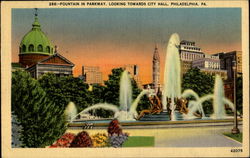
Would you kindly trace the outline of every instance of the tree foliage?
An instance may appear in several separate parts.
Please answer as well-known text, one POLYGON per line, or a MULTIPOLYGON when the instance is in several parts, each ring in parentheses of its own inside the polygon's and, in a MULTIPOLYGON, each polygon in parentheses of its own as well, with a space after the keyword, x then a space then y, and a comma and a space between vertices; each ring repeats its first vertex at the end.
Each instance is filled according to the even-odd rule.
POLYGON ((12 73, 12 90, 11 107, 13 112, 17 117, 17 119, 22 127, 21 136, 21 140, 24 147, 43 147, 47 146, 51 144, 61 135, 65 132, 66 128, 64 114, 63 116, 64 109, 57 107, 54 102, 47 97, 46 93, 35 79, 31 78, 28 72, 22 71, 17 71, 12 73))
POLYGON ((91 97, 89 92, 88 89, 89 88, 87 84, 82 82, 79 78, 75 78, 71 76, 58 77, 55 74, 49 73, 44 75, 39 79, 39 82, 48 95, 50 99, 54 101, 56 105, 63 109, 65 109, 65 108, 70 101, 74 102, 78 110, 79 111, 80 111, 92 104, 94 102, 93 97, 91 97))

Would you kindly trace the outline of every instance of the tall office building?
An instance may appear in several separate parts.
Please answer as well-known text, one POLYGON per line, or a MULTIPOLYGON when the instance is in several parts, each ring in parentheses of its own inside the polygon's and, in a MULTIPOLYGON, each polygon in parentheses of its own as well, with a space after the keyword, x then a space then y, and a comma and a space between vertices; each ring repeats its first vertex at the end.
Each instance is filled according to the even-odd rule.
POLYGON ((129 65, 124 65, 123 68, 124 69, 127 71, 128 71, 128 72, 135 81, 136 81, 138 88, 141 88, 142 90, 142 84, 140 80, 139 73, 139 69, 138 65, 128 64, 129 65))
POLYGON ((195 60, 202 58, 204 58, 204 54, 201 49, 201 48, 196 46, 195 43, 195 42, 184 40, 183 39, 180 43, 180 47, 179 49, 180 53, 181 65, 181 71, 182 75, 188 71, 192 66, 192 61, 195 60))
POLYGON ((99 68, 98 66, 82 66, 82 74, 84 77, 84 81, 89 84, 103 84, 102 73, 99 68))
POLYGON ((226 70, 227 70, 228 74, 227 75, 228 80, 232 80, 233 78, 233 65, 234 63, 232 62, 236 61, 237 67, 237 73, 239 76, 242 72, 242 51, 230 51, 232 52, 223 53, 219 53, 215 54, 218 55, 220 60, 221 69, 226 70))

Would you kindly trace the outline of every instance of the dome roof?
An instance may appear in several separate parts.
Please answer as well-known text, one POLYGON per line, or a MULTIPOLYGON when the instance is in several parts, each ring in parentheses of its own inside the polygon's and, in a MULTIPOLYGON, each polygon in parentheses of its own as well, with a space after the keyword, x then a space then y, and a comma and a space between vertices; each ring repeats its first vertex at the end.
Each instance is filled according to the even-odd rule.
POLYGON ((19 49, 20 49, 19 52, 21 54, 36 54, 53 55, 54 53, 54 48, 52 44, 46 35, 42 32, 37 16, 35 16, 35 20, 33 24, 31 25, 33 26, 31 30, 24 36, 20 44, 19 49))

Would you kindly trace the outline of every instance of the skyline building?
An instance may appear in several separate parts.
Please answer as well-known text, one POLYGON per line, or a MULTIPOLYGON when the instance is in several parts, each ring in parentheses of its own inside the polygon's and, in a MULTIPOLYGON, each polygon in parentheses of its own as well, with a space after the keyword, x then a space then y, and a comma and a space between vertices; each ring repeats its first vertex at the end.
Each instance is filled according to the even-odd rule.
POLYGON ((152 72, 153 72, 152 74, 153 86, 152 88, 154 89, 155 93, 157 93, 160 87, 160 58, 158 50, 157 45, 156 45, 154 50, 152 64, 152 72))
POLYGON ((217 75, 216 74, 221 76, 223 80, 226 80, 227 78, 227 72, 226 70, 222 70, 220 67, 220 60, 218 55, 216 55, 204 54, 204 57, 202 58, 200 58, 196 60, 192 61, 192 65, 193 69, 195 67, 199 68, 201 72, 203 72, 207 74, 213 75, 217 75))
POLYGON ((236 61, 237 67, 237 73, 240 74, 242 73, 242 51, 232 51, 228 52, 224 52, 215 54, 216 56, 217 54, 220 60, 221 69, 226 70, 227 70, 228 74, 228 80, 232 80, 233 78, 233 68, 232 68, 234 64, 233 61, 236 61))
POLYGON ((182 75, 186 73, 191 67, 192 69, 192 61, 198 59, 202 58, 204 57, 204 53, 202 51, 200 47, 196 46, 195 42, 191 41, 183 40, 180 43, 179 51, 180 51, 181 68, 181 73, 182 75))
POLYGON ((227 71, 227 80, 224 81, 225 96, 231 100, 232 101, 234 101, 234 72, 233 68, 234 64, 234 61, 236 61, 237 77, 243 76, 242 75, 242 51, 232 51, 228 52, 224 52, 215 54, 218 55, 220 60, 221 68, 226 71, 227 71))
POLYGON ((101 69, 97 66, 82 66, 82 74, 84 77, 84 82, 86 82, 88 84, 103 84, 102 73, 100 70, 101 69))
POLYGON ((135 64, 130 64, 122 66, 123 69, 127 71, 128 71, 128 72, 131 76, 136 82, 138 86, 138 88, 142 89, 142 85, 139 75, 139 66, 135 64))

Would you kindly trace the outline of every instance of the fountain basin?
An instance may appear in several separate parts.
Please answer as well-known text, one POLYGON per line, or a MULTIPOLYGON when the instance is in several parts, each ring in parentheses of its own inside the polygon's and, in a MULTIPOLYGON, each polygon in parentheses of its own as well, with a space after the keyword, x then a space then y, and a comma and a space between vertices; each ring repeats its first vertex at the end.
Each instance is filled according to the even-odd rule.
MULTIPOLYGON (((227 118, 221 119, 213 119, 209 118, 201 119, 199 118, 190 120, 186 120, 166 121, 121 121, 120 123, 123 127, 124 128, 156 128, 160 127, 164 128, 168 128, 177 127, 175 128, 182 127, 190 126, 194 127, 205 126, 225 125, 233 125, 233 116, 228 116, 227 118)), ((84 129, 84 128, 87 124, 91 124, 93 128, 107 128, 111 120, 98 120, 94 121, 92 120, 90 121, 79 122, 75 121, 73 122, 68 124, 68 127, 73 129, 78 128, 84 129)), ((240 125, 242 122, 242 118, 239 117, 238 119, 240 125)))

